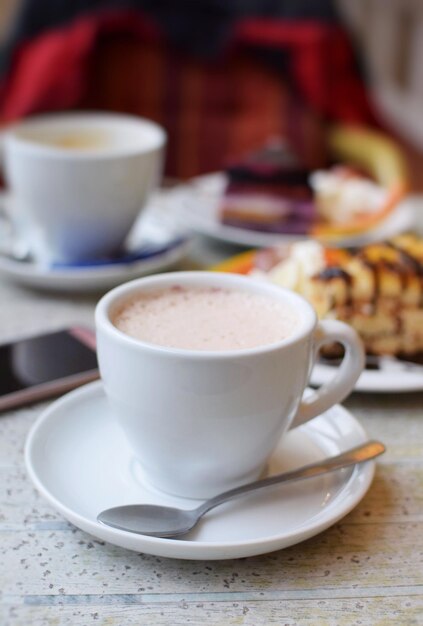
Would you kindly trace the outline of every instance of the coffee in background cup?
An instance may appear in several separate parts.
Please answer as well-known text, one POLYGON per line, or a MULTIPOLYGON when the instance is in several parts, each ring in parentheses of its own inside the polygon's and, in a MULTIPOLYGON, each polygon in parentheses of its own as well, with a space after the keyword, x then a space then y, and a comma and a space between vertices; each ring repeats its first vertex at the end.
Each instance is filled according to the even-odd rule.
POLYGON ((4 135, 4 164, 6 181, 10 189, 9 214, 19 238, 25 242, 30 253, 40 262, 71 263, 93 259, 112 253, 120 249, 152 190, 160 182, 166 137, 162 128, 150 121, 128 115, 101 113, 67 113, 29 118, 9 128, 4 135))
POLYGON ((77 127, 71 130, 47 132, 44 130, 40 132, 28 132, 22 131, 17 135, 22 139, 24 139, 32 143, 65 150, 88 151, 93 151, 110 148, 112 140, 108 137, 108 133, 100 130, 80 129, 77 127))
POLYGON ((203 498, 259 478, 271 453, 286 430, 304 423, 343 399, 351 390, 363 368, 364 354, 360 340, 352 328, 338 321, 317 322, 314 310, 301 296, 273 285, 236 275, 210 272, 176 272, 135 280, 114 289, 102 298, 96 308, 97 349, 100 372, 111 410, 125 433, 143 472, 144 479, 159 490, 184 497, 203 498), (319 346, 337 341, 344 345, 345 356, 336 378, 322 387, 310 398, 302 398, 319 346), (260 323, 260 315, 264 316, 269 328, 260 323), (246 333, 251 341, 241 344, 246 333), (240 333, 234 318, 242 325, 240 333))

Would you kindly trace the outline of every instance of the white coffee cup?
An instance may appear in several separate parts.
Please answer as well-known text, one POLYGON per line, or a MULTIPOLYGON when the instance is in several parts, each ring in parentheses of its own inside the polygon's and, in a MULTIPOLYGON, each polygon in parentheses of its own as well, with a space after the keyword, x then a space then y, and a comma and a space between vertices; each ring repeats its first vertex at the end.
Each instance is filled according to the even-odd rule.
POLYGON ((343 399, 352 389, 363 368, 364 354, 360 340, 352 327, 337 321, 318 322, 313 309, 301 296, 273 285, 236 275, 210 272, 176 272, 131 281, 112 290, 101 299, 96 308, 97 349, 101 377, 113 413, 125 432, 143 471, 144 478, 157 489, 183 497, 204 498, 258 478, 264 469, 267 459, 285 431, 308 421, 343 399), (185 350, 158 346, 135 339, 119 330, 112 322, 114 313, 122 303, 136 294, 174 286, 191 287, 219 287, 267 295, 287 304, 299 317, 293 333, 279 343, 250 349, 221 352, 185 350), (303 395, 319 347, 338 340, 345 348, 345 356, 336 377, 304 400, 303 395))
POLYGON ((9 128, 4 134, 3 141, 5 178, 12 194, 8 210, 18 237, 24 241, 30 253, 41 262, 73 262, 92 259, 117 250, 124 241, 145 203, 151 190, 158 184, 161 175, 166 137, 164 130, 153 122, 133 116, 110 113, 68 113, 39 116, 27 119, 9 128))

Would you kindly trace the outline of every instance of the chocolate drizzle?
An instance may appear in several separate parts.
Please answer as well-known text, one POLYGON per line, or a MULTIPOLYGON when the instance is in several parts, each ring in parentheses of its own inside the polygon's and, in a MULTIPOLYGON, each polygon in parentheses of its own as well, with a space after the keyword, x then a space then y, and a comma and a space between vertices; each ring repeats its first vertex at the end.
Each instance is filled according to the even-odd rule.
MULTIPOLYGON (((327 282, 334 280, 339 280, 343 281, 346 287, 346 297, 345 306, 350 307, 352 303, 352 291, 353 279, 351 275, 346 271, 339 267, 335 266, 329 266, 323 270, 317 275, 317 279, 322 281, 327 282)), ((332 306, 334 306, 335 302, 332 302, 332 306)))
POLYGON ((423 263, 419 259, 415 257, 409 252, 398 246, 394 242, 390 241, 385 244, 398 252, 403 262, 407 266, 414 272, 418 275, 423 277, 423 263))
POLYGON ((331 266, 333 267, 328 267, 323 270, 318 274, 318 278, 324 281, 328 281, 330 280, 339 278, 345 281, 348 286, 351 286, 352 282, 352 277, 344 270, 335 266, 331 266))
POLYGON ((390 241, 385 244, 392 248, 398 252, 405 265, 409 270, 404 277, 406 281, 407 275, 413 274, 417 275, 420 280, 420 296, 419 307, 423 307, 423 260, 419 258, 414 256, 411 252, 397 245, 392 241, 390 241))

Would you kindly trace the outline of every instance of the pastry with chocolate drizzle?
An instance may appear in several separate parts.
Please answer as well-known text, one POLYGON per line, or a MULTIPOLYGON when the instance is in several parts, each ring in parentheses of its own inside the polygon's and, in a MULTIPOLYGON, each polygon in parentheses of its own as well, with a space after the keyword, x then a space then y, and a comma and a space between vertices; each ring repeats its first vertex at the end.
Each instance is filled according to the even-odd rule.
MULTIPOLYGON (((306 297, 314 306, 320 318, 343 320, 354 327, 362 338, 368 354, 413 357, 423 352, 423 240, 414 234, 403 234, 385 242, 371 244, 356 250, 327 249, 315 241, 311 241, 294 244, 287 249, 259 252, 256 256, 255 268, 251 273, 271 280, 282 286, 294 289, 306 297)), ((335 355, 338 348, 334 346, 329 351, 335 355)))

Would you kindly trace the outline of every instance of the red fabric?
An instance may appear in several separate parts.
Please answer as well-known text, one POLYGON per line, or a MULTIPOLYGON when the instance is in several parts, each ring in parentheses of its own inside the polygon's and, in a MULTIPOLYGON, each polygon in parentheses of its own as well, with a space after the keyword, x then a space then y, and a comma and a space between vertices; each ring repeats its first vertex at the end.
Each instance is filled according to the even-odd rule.
POLYGON ((371 123, 372 115, 363 87, 355 70, 353 55, 344 33, 337 27, 315 23, 247 20, 234 27, 231 40, 219 58, 209 61, 192 58, 169 47, 159 27, 140 14, 126 11, 88 15, 66 26, 27 42, 16 52, 11 70, 3 85, 0 103, 0 122, 5 123, 34 113, 79 108, 112 110, 132 113, 153 119, 165 127, 169 135, 166 172, 170 175, 185 177, 220 168, 228 156, 239 157, 245 152, 257 148, 272 135, 285 135, 292 141, 309 167, 321 162, 323 127, 321 118, 350 122, 371 123), (257 47, 289 51, 290 76, 296 84, 295 95, 285 75, 267 66, 250 52, 257 47))
POLYGON ((141 38, 146 37, 160 39, 160 32, 150 21, 140 15, 129 12, 111 12, 98 15, 94 14, 80 19, 65 27, 44 34, 22 45, 15 55, 11 70, 2 87, 2 101, 0 105, 0 122, 8 122, 36 112, 52 111, 72 108, 78 104, 86 87, 88 64, 97 39, 101 33, 120 31, 132 32, 141 38))
POLYGON ((236 40, 258 45, 287 49, 291 52, 293 74, 300 90, 308 103, 319 112, 332 119, 347 123, 374 123, 375 119, 367 97, 365 88, 358 74, 352 49, 344 31, 340 27, 311 22, 294 23, 284 22, 270 22, 266 20, 249 20, 238 25, 236 32, 236 40))
MULTIPOLYGON (((36 110, 52 110, 71 107, 78 101, 84 88, 85 70, 98 35, 105 32, 122 31, 135 33, 141 38, 160 39, 160 30, 142 15, 125 12, 118 13, 114 12, 87 16, 66 27, 45 34, 23 45, 17 53, 9 78, 3 86, 3 102, 0 108, 1 120, 6 121, 20 117, 36 110)), ((363 86, 356 73, 352 52, 344 32, 338 27, 323 24, 261 20, 249 20, 236 25, 232 45, 254 44, 287 49, 291 52, 295 78, 308 101, 319 111, 343 121, 369 121, 372 117, 363 86)))

